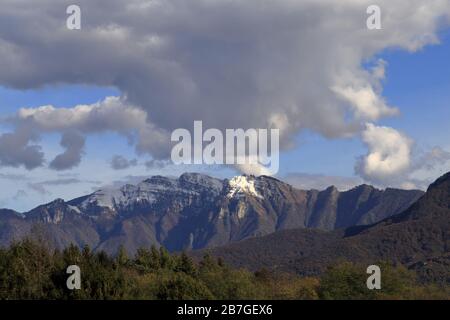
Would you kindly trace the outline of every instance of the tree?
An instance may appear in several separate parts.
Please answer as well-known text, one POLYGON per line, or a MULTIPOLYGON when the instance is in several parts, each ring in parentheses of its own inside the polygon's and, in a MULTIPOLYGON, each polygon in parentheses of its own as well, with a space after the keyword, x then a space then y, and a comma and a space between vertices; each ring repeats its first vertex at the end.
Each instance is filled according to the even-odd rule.
POLYGON ((120 245, 115 261, 117 265, 122 267, 127 265, 129 261, 129 259, 124 246, 122 245, 120 245))
POLYGON ((157 298, 161 300, 192 300, 199 299, 204 300, 209 299, 213 299, 214 297, 212 293, 209 290, 203 283, 198 281, 190 276, 183 273, 176 273, 164 278, 160 281, 157 294, 157 298))
POLYGON ((345 262, 329 268, 327 270, 322 276, 320 280, 319 295, 322 299, 342 300, 353 299, 372 299, 376 296, 374 290, 369 290, 366 285, 367 275, 364 268, 356 266, 353 263, 345 262))
POLYGON ((169 269, 173 267, 173 261, 171 256, 167 250, 163 247, 160 247, 159 253, 159 259, 161 268, 169 269))
POLYGON ((179 258, 178 261, 176 269, 178 271, 183 272, 191 276, 196 276, 197 272, 197 270, 193 261, 184 251, 179 258))

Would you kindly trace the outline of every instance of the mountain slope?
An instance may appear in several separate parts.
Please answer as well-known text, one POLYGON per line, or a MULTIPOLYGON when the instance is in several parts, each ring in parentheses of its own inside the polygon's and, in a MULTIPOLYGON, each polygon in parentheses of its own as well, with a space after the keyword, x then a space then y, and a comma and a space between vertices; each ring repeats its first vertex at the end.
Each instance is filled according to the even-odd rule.
MULTIPOLYGON (((363 263, 370 265, 384 260, 404 264, 413 269, 418 270, 424 280, 430 280, 450 284, 450 271, 448 267, 450 263, 450 173, 445 175, 432 184, 425 195, 402 213, 370 226, 361 226, 328 232, 300 229, 282 231, 263 237, 250 239, 222 247, 206 250, 213 255, 221 257, 227 262, 233 265, 253 269, 265 268, 292 271, 305 275, 317 274, 321 272, 328 266, 336 263, 341 260, 363 263)), ((205 251, 193 253, 201 256, 205 251)))
POLYGON ((328 230, 376 222, 402 211, 424 194, 420 191, 409 191, 389 189, 382 191, 366 185, 360 186, 346 192, 340 192, 333 186, 324 191, 310 190, 299 190, 279 180, 270 177, 238 176, 228 180, 221 180, 200 174, 186 173, 177 179, 159 176, 154 176, 136 185, 126 185, 117 189, 102 189, 88 195, 65 202, 59 199, 23 214, 6 213, 0 216, 0 244, 6 245, 14 238, 21 238, 37 228, 41 234, 45 234, 49 242, 57 247, 64 247, 71 243, 81 246, 88 245, 95 249, 115 253, 121 244, 132 254, 141 246, 162 245, 172 251, 196 249, 219 246, 253 237, 265 235, 281 230, 297 228, 313 228, 328 230))

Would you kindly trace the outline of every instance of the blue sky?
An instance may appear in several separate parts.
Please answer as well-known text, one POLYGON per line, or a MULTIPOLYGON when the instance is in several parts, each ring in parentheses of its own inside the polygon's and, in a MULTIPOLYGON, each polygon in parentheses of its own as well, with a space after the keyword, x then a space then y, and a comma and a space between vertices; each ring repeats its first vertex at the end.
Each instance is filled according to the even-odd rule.
MULTIPOLYGON (((386 12, 385 33, 368 33, 361 39, 365 10, 351 1, 343 2, 348 8, 348 18, 331 16, 332 10, 315 7, 307 1, 292 5, 288 0, 272 4, 280 11, 254 12, 242 4, 242 17, 231 11, 217 11, 194 6, 182 14, 179 22, 166 18, 167 25, 158 20, 159 16, 173 13, 168 11, 160 12, 132 10, 116 12, 116 16, 124 15, 113 26, 95 5, 89 13, 98 20, 85 22, 86 29, 72 39, 73 33, 53 32, 59 16, 41 20, 44 32, 36 33, 29 45, 26 33, 14 40, 15 32, 0 30, 0 50, 4 38, 21 49, 22 55, 3 56, 0 72, 0 118, 12 117, 20 108, 35 108, 48 105, 64 108, 102 103, 106 97, 115 96, 124 98, 126 103, 140 105, 158 128, 167 129, 203 116, 213 124, 226 126, 259 123, 275 115, 287 122, 290 135, 286 140, 294 141, 294 147, 281 153, 280 171, 277 176, 294 184, 306 173, 309 183, 317 176, 329 183, 343 188, 363 182, 373 183, 381 187, 422 187, 449 169, 450 141, 450 29, 441 27, 437 33, 441 43, 431 45, 429 39, 418 45, 416 41, 434 33, 441 24, 438 17, 444 13, 441 1, 430 1, 429 10, 437 14, 418 19, 425 22, 413 28, 408 19, 416 19, 415 6, 404 0, 386 12), (340 121, 338 113, 327 113, 331 106, 343 104, 329 90, 332 86, 374 88, 379 85, 382 90, 378 95, 384 99, 386 106, 399 108, 400 115, 384 115, 360 120, 373 123, 386 135, 384 128, 392 128, 399 133, 399 144, 412 148, 409 168, 390 179, 389 171, 374 176, 354 170, 356 165, 375 150, 363 137, 365 129, 355 130, 347 139, 341 136, 349 128, 340 121), (376 64, 379 58, 386 61, 385 78, 379 81, 363 72, 376 64), (196 18, 200 8, 204 17, 214 17, 205 24, 196 18), (318 114, 302 118, 309 108, 320 108, 318 114), (310 29, 303 22, 312 22, 328 21, 310 29), (363 60, 367 52, 376 52, 369 63, 363 60), (156 27, 147 21, 162 23, 153 34, 150 29, 156 27), (141 20, 143 11, 154 18, 141 20), (415 165, 424 159, 429 160, 426 166, 415 165), (288 104, 293 101, 298 104, 295 110, 288 104), (165 37, 154 37, 155 32, 161 32, 165 37), (279 22, 268 26, 266 20, 279 22), (399 33, 391 37, 393 28, 399 33), (239 27, 240 32, 228 33, 239 27), (283 28, 281 37, 278 27, 283 28), (62 54, 57 52, 63 46, 62 54)), ((43 129, 39 143, 45 155, 45 164, 30 171, 21 166, 1 166, 2 160, 0 153, 0 182, 4 187, 0 192, 0 207, 27 210, 38 204, 61 197, 67 200, 104 186, 137 181, 153 174, 178 175, 185 171, 199 171, 225 178, 239 173, 229 167, 170 166, 163 169, 144 165, 158 149, 157 143, 136 154, 137 142, 130 143, 122 131, 90 128, 88 132, 79 132, 86 137, 81 163, 66 170, 56 171, 49 168, 50 161, 65 150, 60 145, 62 131, 43 129), (138 163, 122 170, 112 169, 110 162, 116 154, 138 163)), ((0 135, 14 131, 13 123, 7 120, 0 123, 0 135)), ((37 8, 41 15, 52 14, 52 10, 37 8)), ((382 111, 385 106, 376 99, 373 104, 382 111)), ((146 140, 156 140, 156 131, 146 136, 146 140)), ((33 28, 25 28, 16 32, 34 32, 33 28)), ((23 19, 19 14, 9 19, 23 19)), ((358 108, 358 101, 346 101, 355 104, 358 108)), ((319 187, 313 183, 305 187, 319 187)))

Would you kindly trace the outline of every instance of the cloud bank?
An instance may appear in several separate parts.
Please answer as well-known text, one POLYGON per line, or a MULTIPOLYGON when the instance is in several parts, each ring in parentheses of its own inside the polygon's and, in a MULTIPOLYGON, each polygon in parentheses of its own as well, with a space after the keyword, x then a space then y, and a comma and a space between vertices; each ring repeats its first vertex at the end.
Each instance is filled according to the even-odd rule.
MULTIPOLYGON (((93 105, 58 108, 51 106, 23 109, 14 119, 18 131, 0 136, 0 166, 21 166, 32 169, 43 164, 43 156, 33 134, 22 131, 25 123, 38 132, 74 132, 81 136, 97 132, 111 131, 126 135, 139 153, 147 153, 159 160, 168 159, 171 146, 168 133, 177 128, 191 128, 194 120, 202 120, 206 127, 224 128, 280 128, 282 148, 293 147, 294 136, 307 128, 329 138, 349 137, 360 134, 369 149, 369 154, 358 162, 357 170, 366 180, 385 181, 389 177, 403 174, 411 162, 411 144, 405 136, 391 128, 377 127, 374 123, 383 118, 396 115, 399 111, 381 96, 385 63, 373 60, 374 68, 370 70, 363 66, 386 48, 399 48, 413 52, 428 44, 437 43, 436 31, 450 20, 450 7, 447 0, 417 0, 377 1, 382 11, 382 30, 367 30, 366 25, 366 9, 372 1, 294 0, 263 1, 145 0, 118 0, 76 1, 82 10, 82 30, 67 31, 65 9, 69 3, 57 0, 43 0, 34 7, 24 0, 3 0, 0 15, 0 85, 18 89, 28 89, 57 84, 86 84, 117 87, 122 97, 111 97, 93 105)), ((72 167, 79 163, 82 151, 81 137, 75 141, 63 136, 62 144, 67 150, 51 162, 50 166, 58 170, 72 167)))

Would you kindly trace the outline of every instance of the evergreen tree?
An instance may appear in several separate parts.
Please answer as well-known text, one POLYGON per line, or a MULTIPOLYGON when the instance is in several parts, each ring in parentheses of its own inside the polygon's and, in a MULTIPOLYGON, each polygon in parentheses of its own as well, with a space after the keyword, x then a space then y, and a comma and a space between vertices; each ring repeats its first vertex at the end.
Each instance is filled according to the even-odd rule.
POLYGON ((191 276, 196 276, 197 272, 197 270, 193 261, 184 251, 179 258, 178 260, 177 271, 183 272, 191 276))

